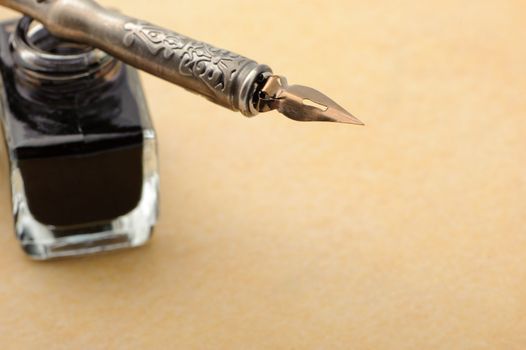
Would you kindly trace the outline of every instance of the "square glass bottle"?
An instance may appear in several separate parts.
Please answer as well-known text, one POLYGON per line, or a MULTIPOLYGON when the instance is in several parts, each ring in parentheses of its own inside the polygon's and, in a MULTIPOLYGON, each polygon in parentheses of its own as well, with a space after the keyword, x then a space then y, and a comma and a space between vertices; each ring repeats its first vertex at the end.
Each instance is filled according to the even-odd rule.
POLYGON ((44 27, 24 16, 20 21, 8 21, 0 24, 0 116, 9 158, 13 210, 16 234, 25 252, 33 258, 42 259, 81 255, 116 249, 142 245, 149 239, 158 214, 159 183, 155 132, 150 119, 145 99, 136 70, 99 50, 54 38, 44 27))

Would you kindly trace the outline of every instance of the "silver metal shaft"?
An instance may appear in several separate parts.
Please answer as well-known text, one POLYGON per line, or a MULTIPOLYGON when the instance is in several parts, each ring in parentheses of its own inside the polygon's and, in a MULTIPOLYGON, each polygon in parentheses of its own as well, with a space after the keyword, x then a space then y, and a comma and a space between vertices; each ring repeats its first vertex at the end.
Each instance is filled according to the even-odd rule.
POLYGON ((204 96, 213 102, 248 116, 252 116, 264 111, 275 109, 292 119, 303 121, 332 121, 358 124, 362 123, 327 97, 314 89, 297 86, 288 86, 284 78, 272 75, 271 69, 267 66, 245 57, 137 19, 132 18, 104 8, 92 0, 0 0, 0 5, 6 6, 23 13, 39 21, 54 35, 61 38, 83 43, 103 50, 124 62, 204 96), (280 85, 273 82, 285 82, 280 85))

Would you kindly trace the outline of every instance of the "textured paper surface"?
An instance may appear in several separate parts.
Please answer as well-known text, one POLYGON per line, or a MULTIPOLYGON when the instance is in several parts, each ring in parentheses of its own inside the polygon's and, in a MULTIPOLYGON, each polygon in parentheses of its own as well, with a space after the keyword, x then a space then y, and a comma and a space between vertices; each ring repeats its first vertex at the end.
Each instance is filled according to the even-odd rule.
MULTIPOLYGON (((5 169, 1 178, 0 235, 0 344, 2 349, 371 349, 526 349, 526 6, 524 1, 283 1, 214 1, 106 0, 103 4, 268 63, 292 82, 315 86, 361 118, 367 127, 295 123, 272 113, 248 120, 148 75, 142 77, 159 136, 162 184, 162 214, 152 242, 144 248, 92 258, 35 264, 24 257, 14 236, 5 169)), ((0 18, 8 18, 14 13, 2 10, 0 18)))

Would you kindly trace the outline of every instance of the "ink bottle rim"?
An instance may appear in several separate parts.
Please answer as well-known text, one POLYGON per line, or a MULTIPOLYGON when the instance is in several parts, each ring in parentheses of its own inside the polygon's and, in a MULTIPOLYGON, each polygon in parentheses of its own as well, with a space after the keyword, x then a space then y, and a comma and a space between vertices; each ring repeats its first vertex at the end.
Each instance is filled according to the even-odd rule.
POLYGON ((80 100, 89 101, 88 95, 102 91, 106 87, 111 87, 116 80, 121 76, 122 64, 112 56, 101 50, 84 45, 57 38, 47 31, 44 26, 30 17, 24 16, 20 20, 11 36, 10 47, 17 90, 25 98, 32 101, 43 103, 47 103, 51 100, 55 101, 56 105, 66 108, 78 105, 80 100))
POLYGON ((18 67, 27 72, 46 79, 55 80, 67 79, 69 80, 104 71, 118 60, 101 50, 84 45, 55 38, 38 22, 24 15, 18 23, 11 40, 11 49, 15 63, 18 67), (46 47, 46 39, 54 39, 47 42, 48 47, 46 47))

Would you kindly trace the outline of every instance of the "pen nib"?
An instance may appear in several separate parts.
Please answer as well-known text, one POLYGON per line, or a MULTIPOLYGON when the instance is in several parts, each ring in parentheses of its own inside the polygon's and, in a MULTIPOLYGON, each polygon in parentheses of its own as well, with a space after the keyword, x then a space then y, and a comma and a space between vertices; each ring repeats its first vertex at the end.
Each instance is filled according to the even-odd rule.
POLYGON ((360 125, 365 125, 359 120, 327 96, 316 90, 309 87, 298 85, 293 85, 289 86, 285 77, 272 75, 267 80, 260 92, 259 101, 259 110, 263 112, 275 109, 289 118, 298 121, 325 121, 346 123, 360 125))

